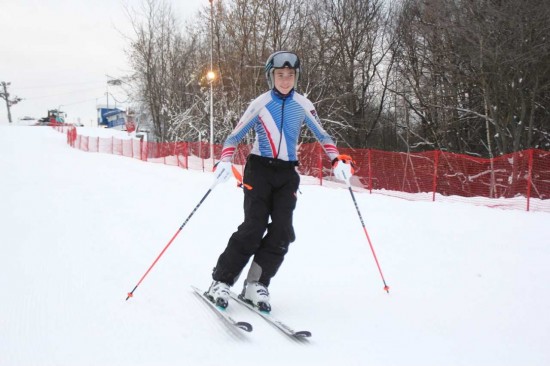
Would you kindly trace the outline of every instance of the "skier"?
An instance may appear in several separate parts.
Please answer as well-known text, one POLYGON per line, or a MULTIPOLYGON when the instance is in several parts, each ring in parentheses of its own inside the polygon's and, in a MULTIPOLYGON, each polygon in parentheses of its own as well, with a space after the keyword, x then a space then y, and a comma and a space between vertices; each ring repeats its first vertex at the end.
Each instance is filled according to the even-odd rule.
POLYGON ((353 173, 351 157, 340 155, 332 139, 322 127, 312 102, 295 91, 301 73, 300 60, 293 52, 278 51, 268 57, 265 67, 265 73, 270 90, 253 100, 235 128, 225 140, 220 159, 215 171, 216 183, 224 182, 233 174, 231 160, 238 144, 253 127, 256 133, 256 139, 245 166, 243 181, 244 193, 244 221, 231 236, 212 273, 213 282, 205 295, 219 307, 225 308, 228 304, 230 286, 234 285, 249 259, 253 258, 241 295, 245 300, 265 312, 271 311, 268 287, 283 261, 289 245, 295 238, 292 220, 300 178, 296 170, 298 165, 297 146, 301 128, 304 123, 314 134, 333 163, 334 177, 347 181, 353 173))

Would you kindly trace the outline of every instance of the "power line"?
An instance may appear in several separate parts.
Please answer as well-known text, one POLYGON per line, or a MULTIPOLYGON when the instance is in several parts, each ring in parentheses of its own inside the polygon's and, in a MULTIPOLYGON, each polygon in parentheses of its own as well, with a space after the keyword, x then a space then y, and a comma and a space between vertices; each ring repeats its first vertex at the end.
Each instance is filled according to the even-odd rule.
POLYGON ((92 99, 81 100, 81 101, 69 103, 61 104, 62 107, 69 106, 77 104, 79 104, 94 101, 98 101, 96 100, 101 98, 90 98, 92 99))
POLYGON ((73 94, 76 93, 89 91, 101 89, 98 87, 95 88, 90 88, 86 89, 74 90, 66 92, 54 94, 45 95, 27 98, 24 98, 24 100, 31 100, 43 98, 54 97, 61 96, 69 94, 73 94))
POLYGON ((17 87, 17 90, 40 89, 45 88, 52 88, 65 86, 76 85, 85 85, 89 84, 104 85, 104 82, 94 81, 89 81, 87 82, 74 82, 70 83, 54 84, 50 84, 38 86, 22 87, 17 87))

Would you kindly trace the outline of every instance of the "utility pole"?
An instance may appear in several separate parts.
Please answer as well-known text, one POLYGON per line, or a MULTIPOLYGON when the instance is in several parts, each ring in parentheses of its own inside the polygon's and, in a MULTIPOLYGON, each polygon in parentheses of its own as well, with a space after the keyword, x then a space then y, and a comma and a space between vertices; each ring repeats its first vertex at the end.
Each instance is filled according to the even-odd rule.
POLYGON ((11 105, 12 106, 16 104, 20 101, 22 100, 22 98, 16 97, 15 98, 10 100, 9 95, 7 88, 10 84, 11 86, 11 82, 7 82, 1 81, 0 85, 4 91, 0 90, 0 98, 4 99, 6 103, 6 106, 8 115, 8 119, 9 123, 12 123, 11 109, 11 105))
POLYGON ((213 109, 213 86, 214 80, 216 76, 213 70, 213 60, 214 32, 213 9, 213 4, 214 0, 209 0, 210 4, 210 36, 211 40, 210 49, 210 69, 207 75, 210 85, 210 156, 212 160, 212 164, 215 164, 214 149, 214 132, 213 109))

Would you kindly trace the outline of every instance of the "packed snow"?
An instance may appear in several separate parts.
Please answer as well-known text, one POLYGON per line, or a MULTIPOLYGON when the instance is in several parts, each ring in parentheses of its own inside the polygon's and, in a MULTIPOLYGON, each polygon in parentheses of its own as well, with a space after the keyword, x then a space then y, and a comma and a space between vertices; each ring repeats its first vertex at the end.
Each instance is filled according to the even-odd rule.
POLYGON ((233 183, 216 186, 127 302, 125 298, 212 185, 212 174, 112 155, 84 152, 67 146, 65 135, 47 127, 0 126, 0 224, 0 365, 228 365, 549 365, 550 310, 550 266, 549 213, 494 209, 463 203, 411 201, 365 192, 354 193, 390 291, 386 292, 349 192, 344 188, 301 185, 294 222, 297 236, 280 271, 270 286, 273 314, 298 330, 310 330, 313 335, 307 342, 294 342, 254 313, 232 302, 227 311, 234 318, 252 323, 253 333, 227 328, 207 305, 191 291, 191 284, 206 289, 211 281, 211 271, 228 238, 242 220, 242 191, 233 183))

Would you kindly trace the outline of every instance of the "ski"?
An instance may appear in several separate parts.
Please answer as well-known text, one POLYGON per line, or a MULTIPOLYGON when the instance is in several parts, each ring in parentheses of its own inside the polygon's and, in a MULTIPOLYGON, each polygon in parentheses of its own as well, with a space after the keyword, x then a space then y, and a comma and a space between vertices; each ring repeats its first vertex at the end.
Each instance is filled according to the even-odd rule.
POLYGON ((265 320, 273 326, 277 328, 285 334, 290 337, 299 339, 311 337, 311 332, 306 330, 298 331, 293 330, 292 328, 281 321, 272 316, 270 313, 266 313, 261 311, 253 305, 246 301, 241 297, 243 295, 238 295, 231 291, 231 297, 239 303, 259 315, 265 320))
POLYGON ((223 308, 219 308, 206 297, 205 293, 196 287, 195 286, 191 286, 195 293, 201 297, 201 299, 207 303, 211 309, 213 309, 224 322, 228 325, 232 327, 236 327, 242 330, 248 332, 252 332, 253 328, 251 324, 247 322, 239 321, 234 320, 223 308))

